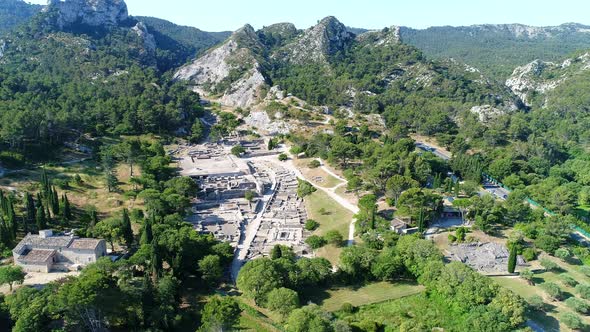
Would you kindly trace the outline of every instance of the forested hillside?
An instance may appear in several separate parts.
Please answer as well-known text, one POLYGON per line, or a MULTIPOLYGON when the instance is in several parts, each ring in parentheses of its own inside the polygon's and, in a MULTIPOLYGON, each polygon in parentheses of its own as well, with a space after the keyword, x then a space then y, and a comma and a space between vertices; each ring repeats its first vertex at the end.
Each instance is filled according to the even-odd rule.
POLYGON ((22 0, 4 0, 0 2, 0 36, 11 30, 17 26, 26 22, 37 13, 41 10, 42 6, 38 5, 34 5, 26 3, 22 0))
POLYGON ((163 70, 169 70, 177 67, 183 64, 188 60, 193 58, 214 45, 226 39, 231 34, 228 32, 205 32, 193 27, 181 26, 168 21, 152 17, 145 17, 137 16, 138 20, 145 23, 148 29, 155 39, 158 46, 157 55, 159 64, 163 70))
POLYGON ((500 80, 504 80, 512 71, 515 67, 523 65, 537 59, 548 61, 557 61, 580 49, 586 49, 590 47, 590 34, 587 26, 576 24, 566 24, 555 27, 533 27, 517 24, 507 25, 481 25, 465 27, 433 27, 421 30, 402 27, 401 34, 403 41, 422 50, 426 56, 438 59, 453 58, 478 68, 500 80))
POLYGON ((200 113, 199 96, 186 89, 182 83, 174 83, 162 75, 155 52, 157 46, 150 39, 149 32, 142 30, 142 26, 131 19, 99 29, 83 25, 72 25, 60 30, 55 23, 54 13, 50 11, 38 15, 29 23, 7 36, 5 49, 0 70, 1 99, 5 101, 0 105, 0 137, 4 146, 21 153, 38 158, 47 157, 54 145, 59 144, 80 132, 98 136, 110 134, 172 133, 182 127, 189 126, 200 113))

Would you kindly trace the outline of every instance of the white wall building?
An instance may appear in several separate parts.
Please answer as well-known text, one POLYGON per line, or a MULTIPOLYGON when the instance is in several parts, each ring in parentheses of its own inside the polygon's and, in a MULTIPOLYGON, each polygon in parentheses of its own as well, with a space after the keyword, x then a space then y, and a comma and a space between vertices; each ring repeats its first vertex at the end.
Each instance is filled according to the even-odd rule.
POLYGON ((15 264, 21 266, 25 272, 49 272, 53 270, 62 271, 76 270, 89 264, 95 262, 101 257, 107 255, 106 244, 105 240, 97 239, 79 238, 72 236, 54 235, 51 230, 41 230, 38 235, 29 234, 23 238, 20 242, 13 250, 13 255, 15 264))

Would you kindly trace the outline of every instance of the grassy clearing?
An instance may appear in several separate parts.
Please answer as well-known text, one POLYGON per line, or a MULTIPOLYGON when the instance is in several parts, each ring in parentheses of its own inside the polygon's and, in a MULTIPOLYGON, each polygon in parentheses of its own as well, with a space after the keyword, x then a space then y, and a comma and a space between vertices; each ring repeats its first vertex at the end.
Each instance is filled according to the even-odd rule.
MULTIPOLYGON (((142 201, 124 197, 124 192, 134 188, 130 181, 130 166, 122 164, 116 168, 117 177, 119 181, 117 192, 108 192, 105 185, 104 176, 98 164, 93 159, 78 163, 58 166, 47 165, 45 169, 50 179, 56 184, 64 180, 68 181, 69 186, 61 188, 56 185, 59 195, 66 193, 75 210, 82 211, 91 206, 95 206, 102 219, 126 207, 130 209, 141 207, 142 201), (83 182, 78 185, 74 180, 75 175, 80 175, 83 182)), ((0 180, 0 188, 22 192, 26 191, 34 193, 39 191, 39 183, 43 169, 37 168, 12 174, 0 180)), ((134 175, 139 177, 140 171, 136 164, 134 168, 134 175)))
POLYGON ((328 311, 336 311, 340 309, 343 303, 349 303, 357 307, 401 298, 418 294, 424 290, 424 287, 413 283, 398 283, 379 282, 357 287, 350 287, 336 288, 325 291, 318 291, 314 290, 313 293, 302 295, 305 299, 318 304, 328 311))
MULTIPOLYGON (((317 190, 315 193, 305 198, 305 203, 309 218, 317 221, 320 225, 318 229, 314 232, 314 235, 324 235, 328 232, 334 230, 339 231, 346 240, 348 233, 349 225, 353 217, 353 213, 343 207, 321 190, 317 190), (325 213, 321 213, 321 209, 325 209, 325 213)), ((334 264, 337 264, 340 253, 342 249, 330 245, 322 248, 315 253, 320 257, 324 257, 334 264)))
MULTIPOLYGON (((545 313, 535 312, 528 317, 544 327, 549 331, 571 331, 567 327, 559 323, 559 317, 566 312, 573 312, 570 308, 565 305, 563 301, 552 301, 546 294, 541 287, 542 284, 548 282, 554 282, 562 289, 565 294, 566 298, 579 296, 573 287, 566 286, 561 280, 560 274, 565 273, 569 274, 577 281, 582 284, 590 284, 590 279, 581 273, 578 266, 545 255, 543 257, 554 261, 561 267, 562 271, 558 272, 546 272, 541 270, 537 270, 534 278, 535 285, 530 285, 520 278, 508 277, 497 277, 493 278, 498 284, 509 289, 522 296, 523 298, 528 299, 534 295, 542 296, 548 309, 545 313)), ((590 327, 590 316, 579 315, 583 322, 590 327)))
POLYGON ((293 161, 299 169, 305 177, 305 178, 310 180, 314 184, 326 188, 333 188, 343 183, 338 179, 329 174, 320 168, 309 168, 308 165, 313 159, 297 159, 293 161))
POLYGON ((281 322, 281 318, 276 314, 263 308, 256 306, 252 300, 242 297, 235 298, 240 304, 241 309, 243 310, 240 318, 238 330, 253 331, 259 331, 270 332, 281 331, 280 326, 282 326, 276 322, 281 322))
MULTIPOLYGON (((460 313, 454 312, 445 304, 427 297, 424 292, 419 294, 398 299, 364 306, 359 308, 358 312, 342 318, 346 320, 351 319, 356 322, 368 321, 371 322, 378 322, 386 326, 385 331, 439 331, 443 326, 445 331, 462 331, 461 326, 463 318, 460 313)), ((339 315, 346 315, 339 312, 339 315)))

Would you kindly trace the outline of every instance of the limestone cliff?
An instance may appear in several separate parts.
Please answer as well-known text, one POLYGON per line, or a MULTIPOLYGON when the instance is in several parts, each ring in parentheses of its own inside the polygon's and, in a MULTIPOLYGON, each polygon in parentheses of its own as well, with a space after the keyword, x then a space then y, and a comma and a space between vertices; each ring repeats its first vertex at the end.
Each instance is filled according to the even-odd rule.
POLYGON ((517 67, 509 78, 507 79, 506 84, 527 106, 531 106, 534 102, 532 97, 541 95, 541 99, 537 99, 538 106, 546 106, 547 102, 546 95, 565 82, 590 69, 590 53, 586 53, 574 58, 567 59, 561 63, 549 62, 536 60, 524 66, 517 67))
POLYGON ((222 95, 220 99, 223 104, 234 107, 249 107, 255 103, 262 87, 267 83, 262 71, 258 53, 262 51, 263 47, 255 31, 249 24, 237 31, 223 44, 211 50, 190 64, 179 69, 174 75, 175 79, 189 81, 194 85, 195 91, 222 95))
POLYGON ((61 29, 76 24, 80 24, 95 27, 104 27, 115 26, 128 19, 128 12, 126 3, 122 0, 49 0, 47 6, 43 11, 56 13, 56 24, 61 29))
POLYGON ((355 36, 347 29, 345 25, 340 22, 334 17, 326 17, 315 26, 305 31, 302 37, 287 45, 284 51, 285 55, 285 60, 297 64, 303 64, 311 62, 327 62, 328 57, 345 48, 351 44, 355 36))

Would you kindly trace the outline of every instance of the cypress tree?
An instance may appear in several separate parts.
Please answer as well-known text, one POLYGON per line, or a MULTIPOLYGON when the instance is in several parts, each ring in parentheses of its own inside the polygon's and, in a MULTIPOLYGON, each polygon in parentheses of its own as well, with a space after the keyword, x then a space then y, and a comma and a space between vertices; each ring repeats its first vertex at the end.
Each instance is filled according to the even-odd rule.
POLYGON ((59 196, 54 186, 50 192, 51 211, 53 212, 53 216, 56 217, 58 216, 60 212, 59 203, 59 196))
POLYGON ((0 216, 0 243, 1 243, 7 247, 9 247, 11 246, 10 235, 5 223, 4 219, 0 216))
POLYGON ((22 218, 23 230, 24 234, 28 234, 29 230, 29 225, 27 217, 23 216, 22 218))
MULTIPOLYGON (((36 210, 34 201, 30 193, 27 192, 25 195, 26 207, 26 216, 25 225, 31 225, 35 223, 36 219, 35 214, 36 216, 36 210)), ((27 233, 26 229, 25 231, 25 235, 27 233)))
POLYGON ((513 273, 515 272, 517 256, 517 249, 515 245, 513 245, 510 250, 510 253, 508 263, 508 271, 509 273, 513 273))
POLYGON ((134 236, 133 235, 130 218, 128 212, 127 208, 123 209, 122 220, 122 231, 124 240, 127 246, 130 247, 133 243, 134 236))
POLYGON ((149 244, 152 242, 153 238, 152 228, 152 224, 150 220, 146 219, 144 222, 144 226, 142 231, 142 235, 140 240, 140 244, 149 244))
POLYGON ((157 242, 158 241, 154 238, 151 243, 151 255, 150 260, 152 276, 152 280, 156 283, 160 275, 161 266, 162 264, 158 246, 157 242))
POLYGON ((97 212, 96 210, 92 210, 91 213, 90 228, 92 228, 93 229, 99 221, 98 218, 97 212))
POLYGON ((40 202, 36 213, 36 224, 39 231, 47 228, 47 221, 45 211, 45 210, 40 202))
POLYGON ((67 194, 64 193, 62 197, 63 205, 62 213, 63 215, 64 220, 70 220, 72 219, 71 208, 67 194))
POLYGON ((4 192, 0 190, 0 207, 3 214, 5 215, 8 213, 7 200, 5 196, 4 197, 4 192))

